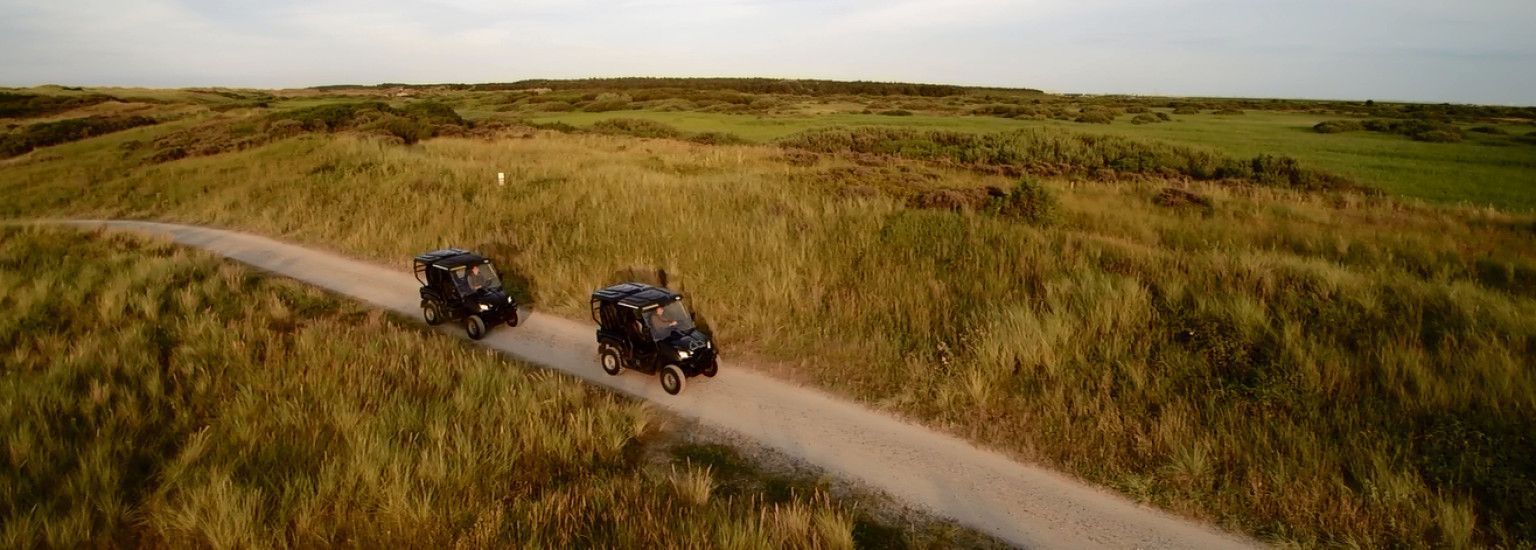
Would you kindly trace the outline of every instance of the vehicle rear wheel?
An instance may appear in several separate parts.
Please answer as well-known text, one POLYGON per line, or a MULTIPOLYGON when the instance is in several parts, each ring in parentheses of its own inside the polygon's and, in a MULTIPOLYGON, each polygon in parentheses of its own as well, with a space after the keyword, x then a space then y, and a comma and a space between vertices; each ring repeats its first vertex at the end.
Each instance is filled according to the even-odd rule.
POLYGON ((660 375, 661 383, 664 390, 671 395, 676 395, 682 392, 686 384, 686 378, 680 368, 674 365, 668 365, 661 370, 660 375))
POLYGON ((436 303, 428 302, 422 306, 423 317, 426 323, 430 326, 436 326, 442 323, 443 319, 442 313, 439 307, 436 303))
POLYGON ((622 374, 624 369, 623 362, 617 351, 613 348, 609 346, 604 346, 600 351, 600 360, 601 366, 604 372, 610 375, 616 376, 622 374))
POLYGON ((483 320, 477 315, 471 315, 465 318, 465 325, 466 331, 469 337, 474 340, 480 340, 486 335, 486 326, 483 320))

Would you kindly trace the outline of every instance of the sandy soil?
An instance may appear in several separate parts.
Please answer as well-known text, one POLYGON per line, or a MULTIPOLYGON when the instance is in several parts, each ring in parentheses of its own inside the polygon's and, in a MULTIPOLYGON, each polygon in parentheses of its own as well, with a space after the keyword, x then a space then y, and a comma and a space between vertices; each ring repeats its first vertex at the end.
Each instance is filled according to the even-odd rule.
MULTIPOLYGON (((1026 548, 1227 548, 1259 546, 1257 542, 1159 511, 1046 469, 1014 461, 951 436, 890 417, 841 398, 776 379, 744 365, 723 361, 719 377, 690 379, 687 389, 679 396, 666 395, 655 378, 631 372, 613 378, 603 373, 597 364, 593 324, 525 311, 521 327, 497 327, 480 343, 520 359, 551 368, 648 401, 711 429, 733 434, 910 505, 1026 548)), ((310 283, 382 308, 419 318, 418 282, 398 267, 385 267, 247 234, 207 228, 136 221, 74 221, 74 225, 137 231, 201 248, 277 274, 310 283)), ((464 338, 462 327, 444 325, 443 332, 464 338)))

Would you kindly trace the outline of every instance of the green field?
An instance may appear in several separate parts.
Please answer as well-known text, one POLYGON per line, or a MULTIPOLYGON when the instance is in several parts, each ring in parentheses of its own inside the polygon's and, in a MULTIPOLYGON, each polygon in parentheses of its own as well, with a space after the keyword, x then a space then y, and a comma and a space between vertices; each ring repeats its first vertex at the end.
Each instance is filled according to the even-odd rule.
MULTIPOLYGON (((1536 403, 1536 216, 1522 208, 1475 208, 1238 177, 1195 179, 1178 175, 1187 151, 1167 145, 1182 125, 1212 127, 1182 140, 1215 150, 1217 129, 1232 137, 1234 157, 1194 155, 1214 166, 1245 165, 1251 151, 1305 159, 1322 149, 1266 149, 1265 143, 1350 143, 1359 151, 1529 151, 1530 145, 1483 146, 1474 134, 1461 143, 1420 143, 1393 134, 1309 134, 1302 115, 1255 110, 1243 115, 1174 115, 1175 122, 1134 126, 957 117, 763 114, 792 128, 757 123, 757 114, 616 112, 559 115, 581 124, 619 117, 659 117, 684 132, 726 131, 760 140, 804 130, 814 121, 1038 125, 1060 139, 989 152, 992 159, 1037 158, 1044 148, 1073 147, 1056 164, 1131 157, 1151 164, 1102 178, 1093 170, 1056 165, 1066 176, 1018 175, 1015 166, 962 164, 941 155, 888 155, 764 144, 721 146, 666 139, 430 120, 424 101, 391 99, 394 108, 357 106, 367 96, 304 99, 348 108, 292 111, 282 106, 214 112, 42 149, 0 163, 0 217, 124 217, 175 220, 248 230, 394 265, 420 250, 454 244, 484 251, 529 282, 523 291, 542 312, 581 318, 591 289, 637 273, 666 268, 734 362, 768 365, 791 377, 1109 487, 1138 500, 1284 544, 1307 546, 1521 546, 1536 538, 1536 441, 1528 428, 1536 403), (1135 140, 1110 142, 1076 139, 1071 132, 1137 132, 1135 140)), ((970 155, 978 151, 917 136, 899 143, 899 151, 970 155)), ((507 94, 445 91, 437 99, 474 108, 513 100, 507 94)), ((870 140, 877 132, 849 131, 850 140, 870 140)), ((511 121, 528 113, 490 110, 511 121)))
MULTIPOLYGON (((870 114, 782 115, 746 115, 688 112, 623 111, 594 113, 584 112, 538 114, 530 119, 536 122, 561 122, 584 127, 597 121, 620 117, 632 117, 658 121, 688 132, 729 132, 751 141, 766 142, 809 129, 836 126, 889 126, 974 132, 993 132, 1040 127, 1061 128, 1078 132, 1101 133, 1193 145, 1247 157, 1268 153, 1283 153, 1315 166, 1358 178, 1361 182, 1396 195, 1441 203, 1465 203, 1523 210, 1536 209, 1536 144, 1508 144, 1506 140, 1474 135, 1462 143, 1429 143, 1412 141, 1400 136, 1365 133, 1319 134, 1311 126, 1338 116, 1300 113, 1252 112, 1242 115, 1178 115, 1169 123, 1134 125, 1122 120, 1109 125, 1051 121, 1023 120, 978 116, 886 116, 870 114)), ((1507 125, 1507 131, 1516 135, 1536 131, 1536 125, 1507 125)))

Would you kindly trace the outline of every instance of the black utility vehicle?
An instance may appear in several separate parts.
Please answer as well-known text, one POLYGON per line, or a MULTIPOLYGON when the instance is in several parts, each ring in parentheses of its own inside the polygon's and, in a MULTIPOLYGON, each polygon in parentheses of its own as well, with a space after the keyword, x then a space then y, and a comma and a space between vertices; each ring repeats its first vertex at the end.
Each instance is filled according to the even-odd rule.
POLYGON ((467 333, 473 339, 478 340, 484 337, 489 327, 503 323, 515 327, 518 322, 517 303, 505 292, 491 260, 462 249, 449 248, 420 254, 414 258, 413 269, 415 276, 423 285, 420 290, 421 304, 424 319, 430 325, 438 325, 447 320, 462 319, 467 333))
POLYGON ((615 285, 595 291, 592 295, 591 308, 593 318, 598 324, 597 336, 601 365, 604 371, 611 375, 621 374, 627 367, 648 374, 659 374, 663 389, 674 396, 684 390, 686 378, 701 375, 712 378, 717 372, 717 355, 709 335, 697 329, 682 302, 682 296, 663 288, 633 282, 615 285))

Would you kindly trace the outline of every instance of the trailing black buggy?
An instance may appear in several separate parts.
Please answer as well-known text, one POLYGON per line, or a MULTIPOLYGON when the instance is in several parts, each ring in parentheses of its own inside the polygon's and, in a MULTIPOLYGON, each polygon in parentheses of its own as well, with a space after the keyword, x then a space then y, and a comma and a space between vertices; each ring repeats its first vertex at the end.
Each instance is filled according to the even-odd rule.
POLYGON ((518 323, 518 305, 504 289, 491 259, 455 247, 420 254, 414 258, 413 271, 417 279, 423 285, 420 289, 421 306, 424 320, 430 325, 438 325, 446 321, 461 320, 469 337, 478 340, 484 337, 489 328, 504 323, 514 328, 518 323))

